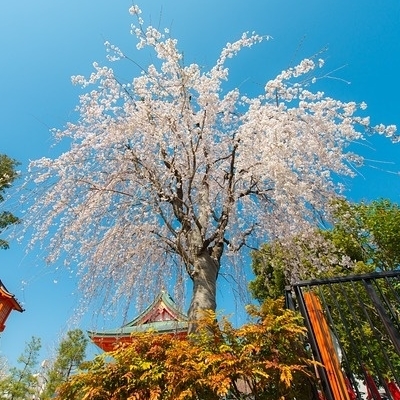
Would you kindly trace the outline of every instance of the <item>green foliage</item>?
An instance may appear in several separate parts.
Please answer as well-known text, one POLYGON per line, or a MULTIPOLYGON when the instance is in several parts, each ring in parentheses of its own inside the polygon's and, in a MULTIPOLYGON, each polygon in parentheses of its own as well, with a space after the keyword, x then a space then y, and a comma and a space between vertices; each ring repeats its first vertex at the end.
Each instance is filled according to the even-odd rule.
POLYGON ((9 374, 0 381, 0 395, 2 399, 19 400, 31 398, 35 395, 38 384, 37 377, 34 373, 34 368, 36 367, 37 363, 38 354, 41 347, 41 343, 40 338, 32 337, 31 341, 27 343, 24 353, 18 358, 18 362, 21 366, 20 368, 14 367, 10 369, 9 374))
MULTIPOLYGON (((352 204, 339 199, 335 204, 336 210, 331 230, 319 230, 310 235, 298 236, 289 243, 274 242, 265 244, 259 251, 253 253, 253 269, 256 277, 250 284, 250 289, 254 297, 261 302, 268 298, 275 298, 285 292, 285 286, 294 281, 343 276, 354 274, 393 270, 400 266, 400 241, 398 237, 400 230, 400 209, 398 205, 386 200, 380 200, 369 203, 352 204)), ((335 333, 339 340, 342 349, 347 359, 347 366, 357 376, 362 379, 364 374, 359 364, 361 359, 374 373, 378 372, 391 379, 393 374, 388 367, 388 357, 397 371, 400 366, 400 358, 389 337, 384 334, 386 330, 365 288, 363 281, 337 285, 322 285, 318 287, 318 296, 324 303, 325 310, 329 310, 330 325, 335 327, 335 333)), ((398 294, 388 287, 386 280, 376 281, 376 289, 389 304, 398 304, 398 294)), ((397 307, 393 307, 392 312, 396 313, 395 320, 399 318, 397 307)))
POLYGON ((7 373, 4 367, 4 372, 0 377, 0 399, 9 399, 13 400, 28 399, 35 398, 33 399, 48 400, 54 398, 58 386, 68 380, 72 374, 76 372, 82 362, 84 361, 86 348, 88 341, 82 330, 76 329, 77 330, 68 331, 65 338, 61 341, 58 347, 55 359, 46 366, 44 362, 39 372, 38 363, 38 357, 41 346, 40 338, 32 337, 31 341, 27 344, 23 354, 16 361, 22 366, 18 368, 10 368, 7 373))
POLYGON ((57 387, 68 379, 79 367, 85 358, 85 354, 88 341, 83 331, 79 329, 68 331, 66 336, 59 344, 55 361, 51 365, 46 372, 46 383, 44 391, 42 395, 42 399, 49 399, 54 397, 57 387))
POLYGON ((304 330, 299 315, 283 308, 283 299, 274 300, 270 300, 261 307, 250 307, 248 311, 255 321, 237 329, 225 318, 219 324, 214 313, 208 311, 199 322, 198 332, 185 339, 172 335, 160 335, 154 332, 145 332, 132 335, 132 344, 97 357, 92 361, 82 365, 82 372, 73 376, 59 389, 58 398, 65 400, 114 400, 121 399, 152 400, 211 400, 224 398, 237 399, 310 399, 309 368, 312 362, 307 356, 303 346, 304 330))
POLYGON ((264 244, 259 250, 252 253, 252 266, 255 277, 255 279, 249 283, 249 288, 254 298, 261 302, 262 302, 266 299, 276 299, 283 295, 286 285, 288 284, 285 272, 286 268, 285 255, 285 250, 281 244, 277 242, 269 244, 264 244))
MULTIPOLYGON (((11 185, 18 176, 18 171, 17 173, 16 168, 19 164, 18 162, 10 158, 6 155, 0 153, 0 202, 4 202, 4 197, 3 195, 6 189, 10 188, 11 185)), ((14 224, 19 222, 19 219, 11 213, 7 211, 0 211, 0 234, 10 225, 14 224)), ((9 246, 8 242, 3 239, 0 239, 0 248, 7 249, 9 246)))
POLYGON ((277 298, 284 293, 285 286, 296 280, 337 276, 343 276, 353 273, 365 273, 380 270, 395 270, 400 264, 400 241, 397 236, 400 231, 400 206, 384 199, 368 203, 353 204, 343 200, 337 200, 332 229, 328 230, 318 230, 309 235, 294 237, 290 243, 273 242, 265 244, 252 255, 252 267, 256 277, 249 285, 252 295, 261 302, 267 298, 277 298))
POLYGON ((337 202, 337 209, 334 222, 334 228, 327 237, 335 244, 337 248, 357 261, 361 261, 373 267, 373 269, 388 270, 395 270, 400 264, 400 241, 398 237, 400 230, 400 206, 385 199, 368 203, 353 204, 343 201, 337 202))

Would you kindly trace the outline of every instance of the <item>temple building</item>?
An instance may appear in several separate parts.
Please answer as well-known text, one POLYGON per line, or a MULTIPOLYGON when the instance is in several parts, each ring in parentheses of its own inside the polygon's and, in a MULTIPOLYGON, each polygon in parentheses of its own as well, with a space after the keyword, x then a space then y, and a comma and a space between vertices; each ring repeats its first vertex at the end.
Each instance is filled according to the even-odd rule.
POLYGON ((12 310, 23 312, 24 310, 17 300, 16 300, 14 295, 9 292, 4 285, 0 279, 0 332, 3 332, 5 328, 5 323, 10 314, 12 310))
POLYGON ((174 301, 166 292, 162 291, 148 307, 138 316, 128 323, 117 329, 99 332, 92 331, 88 331, 88 335, 93 343, 106 352, 114 350, 117 345, 131 342, 131 333, 142 332, 150 330, 163 334, 172 334, 184 337, 187 333, 188 325, 188 319, 186 315, 179 311, 174 301))

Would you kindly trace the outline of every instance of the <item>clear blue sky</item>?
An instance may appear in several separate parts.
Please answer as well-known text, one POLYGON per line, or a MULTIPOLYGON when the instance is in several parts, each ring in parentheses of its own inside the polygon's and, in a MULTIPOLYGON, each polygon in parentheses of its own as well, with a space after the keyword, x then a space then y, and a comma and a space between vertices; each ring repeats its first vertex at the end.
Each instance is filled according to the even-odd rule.
MULTIPOLYGON (((223 45, 238 38, 243 31, 256 31, 261 34, 271 35, 273 39, 251 50, 245 50, 231 65, 233 82, 248 92, 260 90, 267 80, 286 67, 325 48, 326 69, 333 70, 340 68, 334 75, 342 80, 325 79, 323 86, 330 95, 344 100, 365 101, 373 123, 395 124, 400 127, 400 4, 398 0, 372 1, 318 0, 226 0, 194 2, 183 0, 147 0, 140 3, 144 19, 156 26, 168 27, 184 51, 186 63, 196 62, 206 67, 212 66, 223 45)), ((129 33, 131 17, 127 11, 133 2, 126 0, 42 0, 30 1, 3 1, 0 7, 0 35, 1 151, 21 162, 21 173, 25 176, 28 160, 52 154, 50 128, 60 128, 73 117, 79 89, 71 85, 69 76, 77 74, 89 75, 93 61, 105 62, 104 40, 110 40, 145 66, 147 57, 134 51, 135 40, 129 33)), ((12 242, 10 250, 0 252, 0 278, 22 303, 26 310, 23 314, 13 312, 0 339, 0 353, 13 364, 32 335, 40 337, 43 343, 43 358, 56 345, 61 334, 73 326, 68 322, 73 315, 76 304, 76 278, 60 270, 55 271, 45 266, 41 258, 45 253, 41 249, 26 256, 24 242, 12 242)), ((372 140, 356 147, 370 159, 383 162, 369 161, 358 178, 349 183, 349 197, 354 200, 387 197, 400 203, 400 175, 387 172, 400 170, 400 143, 396 146, 385 140, 372 140)), ((219 305, 225 310, 233 313, 236 304, 228 288, 221 280, 219 292, 219 305)), ((84 329, 91 329, 95 319, 87 316, 80 325, 84 329)))

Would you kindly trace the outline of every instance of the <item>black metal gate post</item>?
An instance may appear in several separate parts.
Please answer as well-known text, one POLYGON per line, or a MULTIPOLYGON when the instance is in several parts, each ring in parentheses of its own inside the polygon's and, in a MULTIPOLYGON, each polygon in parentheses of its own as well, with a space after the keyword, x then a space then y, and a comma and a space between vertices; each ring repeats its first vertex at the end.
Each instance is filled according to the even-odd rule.
MULTIPOLYGON (((318 341, 313 331, 310 317, 303 294, 311 289, 318 297, 331 334, 335 337, 335 349, 341 356, 339 360, 343 375, 347 379, 346 384, 349 395, 364 400, 368 396, 377 400, 398 398, 400 392, 400 270, 396 271, 382 272, 297 282, 291 286, 298 308, 304 319, 305 326, 308 332, 308 339, 316 361, 322 363, 321 351, 318 347, 318 341)), ((323 367, 318 367, 318 374, 324 395, 327 400, 335 400, 332 387, 327 373, 323 367)), ((286 294, 288 300, 288 288, 286 294)))

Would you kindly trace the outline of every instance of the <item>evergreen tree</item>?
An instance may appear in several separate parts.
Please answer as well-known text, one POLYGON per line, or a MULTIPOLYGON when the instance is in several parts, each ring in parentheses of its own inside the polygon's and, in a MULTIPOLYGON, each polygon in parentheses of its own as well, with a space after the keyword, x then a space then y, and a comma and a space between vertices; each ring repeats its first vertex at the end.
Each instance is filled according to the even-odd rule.
POLYGON ((77 369, 84 360, 85 358, 85 353, 88 340, 85 336, 83 331, 79 329, 68 331, 66 337, 60 342, 55 360, 48 369, 45 374, 46 376, 45 380, 46 382, 44 391, 42 395, 43 400, 53 398, 59 385, 67 380, 77 369))
MULTIPOLYGON (((16 160, 12 159, 4 154, 0 154, 0 203, 4 201, 4 193, 6 189, 10 188, 11 185, 18 176, 18 171, 16 171, 16 167, 20 164, 16 160)), ((14 224, 19 222, 19 219, 10 212, 1 210, 0 213, 0 234, 10 225, 14 224)), ((8 242, 0 238, 0 248, 7 249, 9 246, 8 242)))
POLYGON ((11 367, 9 373, 7 376, 0 380, 0 399, 17 400, 23 400, 34 397, 36 393, 38 385, 38 376, 36 373, 35 369, 37 365, 39 351, 41 347, 41 339, 32 336, 31 341, 27 343, 24 351, 17 361, 20 367, 11 367))

